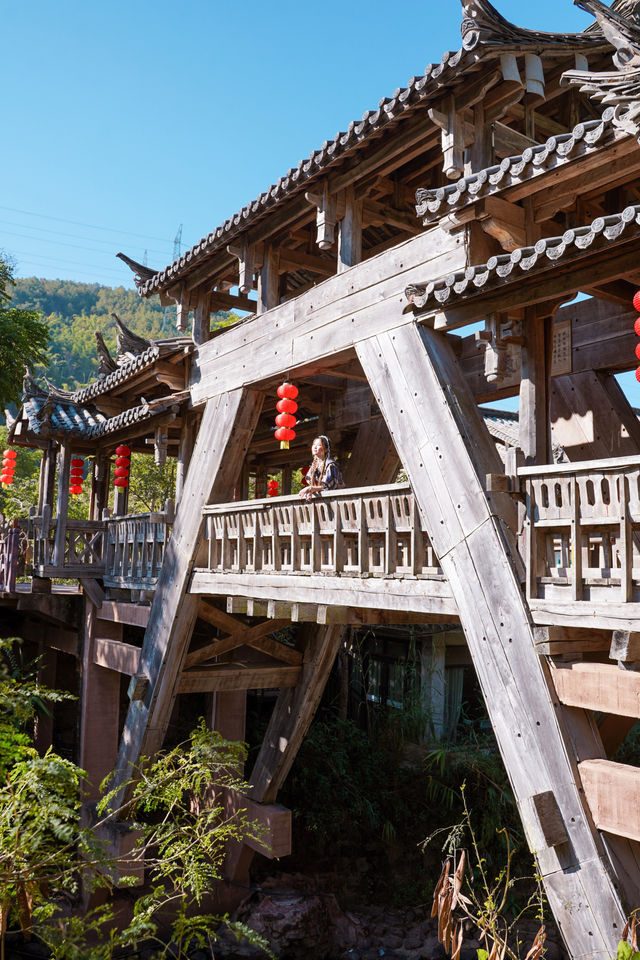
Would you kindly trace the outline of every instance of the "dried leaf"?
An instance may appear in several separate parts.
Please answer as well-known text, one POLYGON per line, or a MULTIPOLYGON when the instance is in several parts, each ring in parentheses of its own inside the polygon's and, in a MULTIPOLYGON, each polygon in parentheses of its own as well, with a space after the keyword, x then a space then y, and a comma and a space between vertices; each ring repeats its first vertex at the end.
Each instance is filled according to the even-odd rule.
POLYGON ((631 933, 631 946, 633 951, 636 952, 638 951, 638 945, 636 928, 637 926, 637 919, 635 915, 634 915, 631 922, 630 935, 631 933))
POLYGON ((445 933, 447 922, 450 918, 450 911, 448 910, 449 896, 448 892, 446 890, 440 893, 438 911, 438 938, 444 945, 445 939, 445 933))
POLYGON ((546 937, 545 926, 542 924, 534 939, 531 947, 524 960, 541 960, 543 954, 546 937))
POLYGON ((453 949, 451 957, 451 960, 459 960, 463 941, 463 927, 462 923, 458 923, 455 929, 453 939, 453 949))
POLYGON ((431 918, 434 918, 438 912, 439 908, 439 900, 441 892, 446 882, 450 867, 450 861, 448 858, 443 865, 440 877, 434 891, 433 903, 431 913, 431 918))
POLYGON ((463 850, 461 854, 459 862, 453 878, 453 893, 452 910, 456 907, 463 882, 466 859, 465 851, 463 850))
POLYGON ((452 909, 453 893, 452 888, 449 892, 445 906, 443 910, 445 917, 444 938, 442 942, 447 953, 449 953, 451 948, 452 929, 453 921, 452 909))
POLYGON ((27 941, 31 939, 31 922, 33 895, 31 886, 26 884, 24 881, 20 881, 17 886, 17 892, 16 897, 21 930, 25 940, 27 941))
POLYGON ((630 924, 628 919, 623 929, 621 940, 626 941, 628 936, 629 928, 630 924))
POLYGON ((494 939, 493 943, 492 948, 489 954, 489 960, 497 960, 498 952, 498 944, 494 939))

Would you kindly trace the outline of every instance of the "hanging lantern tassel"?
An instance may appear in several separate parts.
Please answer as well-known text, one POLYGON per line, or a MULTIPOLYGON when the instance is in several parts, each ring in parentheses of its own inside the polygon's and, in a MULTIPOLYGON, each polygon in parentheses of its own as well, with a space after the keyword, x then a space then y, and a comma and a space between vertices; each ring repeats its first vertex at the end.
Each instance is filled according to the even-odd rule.
POLYGON ((297 422, 295 415, 298 409, 298 405, 295 401, 299 392, 297 387, 293 383, 285 382, 278 387, 277 394, 280 399, 276 405, 278 412, 275 422, 276 422, 275 438, 280 441, 280 449, 289 449, 290 441, 295 439, 296 434, 294 428, 297 422))
POLYGON ((128 487, 129 483, 130 469, 130 448, 125 445, 119 445, 116 449, 116 455, 114 477, 114 486, 123 490, 128 487))
POLYGON ((0 483, 4 486, 8 486, 12 484, 14 480, 14 475, 16 464, 17 452, 11 449, 6 449, 3 453, 2 467, 0 473, 0 483))

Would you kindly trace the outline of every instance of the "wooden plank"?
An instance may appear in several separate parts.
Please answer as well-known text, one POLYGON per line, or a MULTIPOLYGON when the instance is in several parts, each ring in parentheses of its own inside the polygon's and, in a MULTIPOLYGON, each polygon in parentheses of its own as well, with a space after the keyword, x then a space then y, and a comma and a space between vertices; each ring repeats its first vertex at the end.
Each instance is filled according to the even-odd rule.
POLYGON ((593 759, 579 763, 579 771, 585 793, 593 818, 598 829, 636 841, 640 841, 640 805, 637 800, 640 795, 640 769, 602 759, 593 759))
POLYGON ((68 511, 70 475, 72 452, 72 447, 70 441, 65 441, 61 446, 60 464, 58 474, 58 483, 56 507, 56 520, 55 541, 53 557, 53 566, 60 568, 64 566, 65 551, 66 529, 68 511))
POLYGON ((130 703, 121 743, 116 772, 117 782, 125 782, 130 776, 130 769, 140 755, 153 756, 162 743, 176 693, 182 666, 198 611, 199 600, 186 591, 201 538, 203 506, 209 501, 225 500, 229 497, 241 468, 262 407, 263 396, 255 391, 239 391, 221 395, 206 403, 182 497, 178 506, 172 537, 168 543, 150 613, 138 670, 149 678, 149 688, 143 700, 130 703))
POLYGON ((110 620, 115 622, 143 628, 146 628, 149 619, 150 607, 139 604, 120 602, 109 600, 105 600, 97 611, 97 616, 99 620, 110 620))
POLYGON ((611 659, 620 661, 626 663, 640 662, 640 633, 636 632, 620 630, 614 630, 612 633, 611 643, 609 655, 611 659))
POLYGON ((558 656, 564 655, 577 659, 580 654, 609 650, 611 640, 610 633, 605 630, 590 630, 553 625, 547 626, 534 627, 534 640, 536 649, 539 655, 558 656))
POLYGON ((537 625, 550 625, 590 629, 598 631, 607 630, 623 630, 634 631, 637 627, 640 616, 640 603, 616 603, 612 602, 598 603, 584 600, 578 602, 534 599, 530 604, 531 617, 537 625))
POLYGON ((400 454, 417 499, 422 518, 457 601, 461 621, 514 792, 530 847, 535 851, 548 898, 557 921, 575 956, 606 958, 614 954, 624 911, 609 875, 604 852, 588 823, 556 712, 550 700, 541 662, 535 651, 531 624, 507 543, 496 517, 502 514, 501 494, 486 495, 483 485, 487 474, 500 472, 494 463, 497 455, 448 341, 431 330, 402 327, 357 345, 358 355, 400 454), (532 800, 537 794, 553 791, 572 843, 564 845, 562 861, 546 839, 532 800))
POLYGON ((261 841, 250 839, 246 841, 248 847, 270 859, 288 856, 292 851, 292 815, 290 810, 279 804, 262 804, 230 788, 216 785, 211 792, 217 802, 224 806, 225 814, 229 819, 243 809, 247 821, 259 823, 264 832, 261 841))
POLYGON ((257 668, 252 664, 242 667, 221 664, 214 667, 194 668, 183 671, 179 684, 179 693, 286 688, 295 686, 299 680, 300 666, 264 666, 257 668))
MULTIPOLYGON (((287 624, 287 621, 268 620, 267 622, 250 627, 236 621, 236 629, 226 637, 219 639, 196 650, 189 654, 185 661, 185 670, 212 658, 217 657, 245 645, 268 652, 271 647, 279 649, 284 648, 286 652, 280 657, 290 663, 297 664, 302 660, 297 651, 293 651, 274 640, 269 641, 268 634, 275 632, 287 624)), ((201 611, 205 605, 201 604, 201 611)))
POLYGON ((266 614, 268 601, 347 607, 377 610, 411 612, 440 618, 434 622, 456 622, 458 618, 457 607, 446 579, 370 578, 319 576, 256 573, 252 574, 217 574, 197 568, 192 575, 189 589, 192 594, 244 597, 251 603, 263 602, 262 615, 266 614))
POLYGON ((94 640, 93 653, 93 662, 102 667, 131 676, 137 672, 140 655, 140 648, 113 638, 96 636, 94 640))
POLYGON ((349 187, 346 191, 345 200, 345 211, 343 219, 339 222, 337 268, 337 272, 340 273, 360 262, 362 255, 362 231, 363 203, 362 199, 357 199, 353 187, 349 187))
POLYGON ((560 701, 565 704, 623 716, 640 718, 640 672, 620 669, 616 664, 578 661, 574 662, 556 663, 552 669, 551 674, 560 701))
POLYGON ((224 332, 197 350, 192 359, 191 389, 193 402, 197 404, 225 389, 226 384, 253 383, 327 356, 333 356, 376 330, 411 321, 402 312, 407 305, 404 293, 407 284, 443 275, 466 266, 465 238, 447 234, 436 227, 361 263, 348 272, 328 279, 296 298, 224 332))

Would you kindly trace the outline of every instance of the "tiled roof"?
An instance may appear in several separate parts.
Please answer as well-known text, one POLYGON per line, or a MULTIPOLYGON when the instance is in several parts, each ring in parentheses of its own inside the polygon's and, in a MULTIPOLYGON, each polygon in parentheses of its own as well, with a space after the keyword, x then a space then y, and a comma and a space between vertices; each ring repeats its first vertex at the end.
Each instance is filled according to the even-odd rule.
POLYGON ((34 396, 26 399, 23 406, 24 414, 28 420, 30 429, 36 436, 44 433, 48 435, 57 434, 84 436, 89 435, 89 431, 98 427, 107 419, 92 406, 84 406, 77 403, 45 396, 34 396))
POLYGON ((519 248, 510 253, 493 256, 487 263, 470 267, 423 285, 408 286, 405 291, 408 301, 420 310, 428 304, 446 305, 489 288, 494 288, 515 279, 539 267, 548 266, 548 261, 558 261, 565 257, 574 256, 592 246, 598 248, 617 240, 626 233, 631 237, 639 234, 640 218, 640 205, 634 205, 617 214, 596 218, 591 225, 570 229, 559 237, 541 239, 534 246, 519 248))
POLYGON ((190 338, 174 338, 173 340, 161 341, 154 343, 137 356, 120 366, 112 373, 88 385, 77 390, 73 394, 73 401, 80 403, 85 403, 123 383, 141 371, 151 366, 156 360, 170 357, 183 350, 187 347, 191 349, 193 344, 190 338))
POLYGON ((482 197, 502 191, 523 180, 531 179, 601 147, 603 143, 617 135, 612 122, 614 108, 606 108, 601 119, 581 122, 569 133, 552 136, 543 144, 527 148, 521 155, 505 158, 498 164, 458 180, 454 183, 435 189, 420 188, 416 192, 416 214, 423 218, 426 225, 444 216, 451 211, 470 204, 482 197))
POLYGON ((442 96, 443 88, 461 83, 467 72, 481 61, 497 58, 506 51, 527 48, 542 55, 568 54, 574 50, 597 52, 608 47, 601 34, 551 34, 522 30, 505 21, 487 0, 474 0, 473 4, 463 0, 462 50, 444 52, 440 64, 429 64, 423 76, 410 78, 406 87, 396 89, 392 97, 380 99, 378 109, 365 111, 361 121, 352 121, 345 132, 339 132, 288 172, 253 202, 244 207, 171 264, 148 279, 137 277, 136 282, 141 296, 148 296, 173 283, 204 259, 223 247, 246 228, 265 215, 280 201, 306 188, 313 178, 325 173, 332 165, 348 156, 369 139, 420 104, 442 96))

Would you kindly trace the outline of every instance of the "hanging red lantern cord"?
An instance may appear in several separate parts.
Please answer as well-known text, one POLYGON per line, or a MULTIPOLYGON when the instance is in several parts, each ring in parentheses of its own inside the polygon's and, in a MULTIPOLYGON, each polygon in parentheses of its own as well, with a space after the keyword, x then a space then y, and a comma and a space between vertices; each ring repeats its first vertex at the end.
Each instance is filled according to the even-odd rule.
POLYGON ((279 488, 279 482, 275 479, 269 480, 267 485, 268 489, 267 496, 272 497, 278 496, 279 488))
POLYGON ((130 462, 130 448, 124 445, 119 445, 116 449, 116 455, 114 477, 114 486, 123 489, 129 486, 130 462))
POLYGON ((278 387, 277 394, 280 399, 276 405, 278 412, 275 422, 276 422, 275 438, 280 441, 280 449, 289 449, 290 441, 295 439, 296 434, 294 428, 297 422, 295 415, 298 409, 298 405, 295 401, 299 392, 297 387, 293 383, 285 382, 278 387))
POLYGON ((14 480, 14 475, 16 464, 17 452, 11 449, 6 449, 3 453, 2 467, 0 473, 0 483, 4 486, 8 486, 12 484, 14 480))
POLYGON ((84 460, 78 456, 71 459, 70 483, 69 490, 73 496, 77 496, 81 494, 83 489, 82 485, 84 480, 84 460))

